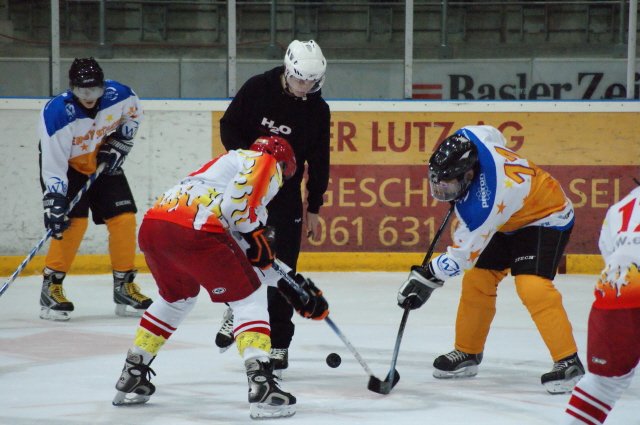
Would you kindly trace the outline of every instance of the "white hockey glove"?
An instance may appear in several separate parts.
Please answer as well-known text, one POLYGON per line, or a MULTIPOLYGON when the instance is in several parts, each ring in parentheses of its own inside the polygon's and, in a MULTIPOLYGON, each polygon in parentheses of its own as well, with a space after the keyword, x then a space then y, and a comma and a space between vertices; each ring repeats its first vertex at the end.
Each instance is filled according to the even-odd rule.
POLYGON ((397 299, 398 305, 402 308, 416 309, 422 306, 429 298, 434 289, 442 287, 444 282, 434 276, 430 263, 427 267, 417 266, 412 266, 411 271, 407 279, 399 289, 397 299))

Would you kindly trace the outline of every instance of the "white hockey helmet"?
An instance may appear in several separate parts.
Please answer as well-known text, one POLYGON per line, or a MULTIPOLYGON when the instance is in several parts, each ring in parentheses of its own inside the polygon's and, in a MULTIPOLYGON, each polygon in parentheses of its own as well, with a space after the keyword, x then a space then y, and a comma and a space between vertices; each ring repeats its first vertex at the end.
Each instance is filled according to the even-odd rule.
POLYGON ((326 60, 319 46, 314 40, 304 41, 294 40, 289 45, 286 52, 284 60, 285 68, 285 79, 291 76, 303 80, 316 82, 309 92, 310 93, 317 92, 322 86, 325 80, 326 64, 326 60))

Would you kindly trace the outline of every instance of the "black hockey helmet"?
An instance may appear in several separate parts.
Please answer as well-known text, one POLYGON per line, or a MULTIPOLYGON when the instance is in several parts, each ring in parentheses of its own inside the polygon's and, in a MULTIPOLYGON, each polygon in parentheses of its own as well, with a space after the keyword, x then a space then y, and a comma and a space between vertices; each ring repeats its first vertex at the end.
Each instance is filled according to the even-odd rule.
POLYGON ((69 70, 69 85, 72 87, 102 87, 104 84, 104 75, 103 71, 96 60, 92 57, 87 58, 76 58, 73 62, 69 70))
POLYGON ((473 177, 468 171, 477 169, 478 163, 478 152, 476 146, 468 139, 462 135, 455 134, 445 139, 436 149, 429 161, 429 177, 432 194, 436 199, 443 201, 451 201, 459 198, 463 196, 471 183, 473 177))

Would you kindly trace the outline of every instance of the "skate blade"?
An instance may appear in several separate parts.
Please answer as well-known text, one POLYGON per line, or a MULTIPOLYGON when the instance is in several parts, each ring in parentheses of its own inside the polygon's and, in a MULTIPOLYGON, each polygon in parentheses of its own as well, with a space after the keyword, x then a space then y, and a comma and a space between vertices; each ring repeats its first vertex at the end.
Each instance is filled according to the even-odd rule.
POLYGON ((57 321, 68 321, 70 318, 70 312, 64 311, 53 310, 42 307, 39 317, 44 320, 57 321))
POLYGON ((583 374, 569 379, 565 380, 550 381, 543 384, 548 393, 553 395, 570 393, 573 389, 578 381, 582 378, 583 374))
POLYGON ((288 417, 293 416, 296 412, 295 405, 283 405, 277 406, 266 403, 250 403, 250 417, 253 419, 268 419, 288 417))
POLYGON ((147 395, 142 395, 126 393, 121 391, 117 391, 116 395, 111 403, 115 406, 137 405, 146 403, 151 397, 147 395))
POLYGON ((451 379, 472 377, 476 376, 478 372, 478 365, 464 367, 453 371, 443 371, 438 369, 434 369, 433 373, 433 377, 439 379, 451 379))
POLYGON ((135 309, 129 305, 123 304, 116 304, 115 309, 115 315, 122 317, 141 317, 144 313, 146 309, 135 309))

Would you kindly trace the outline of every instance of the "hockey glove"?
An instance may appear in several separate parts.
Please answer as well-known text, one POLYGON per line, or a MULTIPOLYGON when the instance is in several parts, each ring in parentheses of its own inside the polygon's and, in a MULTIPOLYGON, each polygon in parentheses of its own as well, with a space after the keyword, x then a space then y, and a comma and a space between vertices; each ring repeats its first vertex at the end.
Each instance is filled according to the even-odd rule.
POLYGON ((127 121, 119 126, 112 134, 108 136, 105 142, 100 148, 97 157, 98 163, 106 163, 105 173, 109 175, 114 175, 122 165, 126 157, 133 147, 133 138, 137 130, 138 124, 133 121, 127 121))
POLYGON ((44 217, 44 225, 47 230, 51 230, 53 239, 62 239, 62 232, 68 228, 70 224, 67 214, 68 202, 66 196, 58 193, 48 193, 43 197, 44 217))
POLYGON ((315 320, 323 320, 329 313, 328 303, 324 297, 322 291, 309 279, 305 278, 300 274, 294 274, 292 270, 289 274, 300 288, 302 288, 308 297, 306 304, 301 295, 284 279, 280 279, 277 284, 281 293, 301 316, 315 320))
POLYGON ((403 308, 416 309, 422 306, 429 298, 434 289, 442 287, 444 282, 434 276, 430 263, 427 267, 417 266, 413 266, 407 280, 403 283, 398 292, 397 301, 399 306, 403 308))
POLYGON ((248 242, 250 246, 246 252, 246 255, 249 261, 252 265, 261 269, 265 269, 270 267, 274 260, 274 251, 271 246, 275 239, 275 233, 272 227, 268 226, 268 227, 261 226, 252 232, 242 234, 242 237, 248 242))

